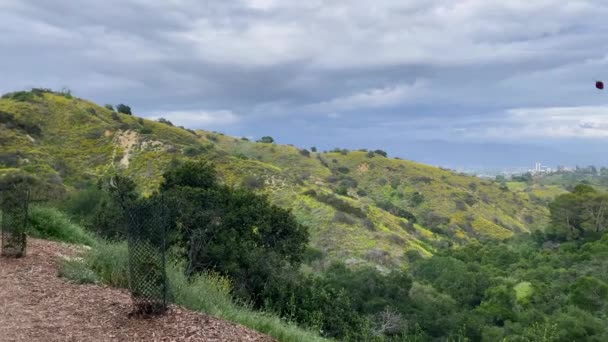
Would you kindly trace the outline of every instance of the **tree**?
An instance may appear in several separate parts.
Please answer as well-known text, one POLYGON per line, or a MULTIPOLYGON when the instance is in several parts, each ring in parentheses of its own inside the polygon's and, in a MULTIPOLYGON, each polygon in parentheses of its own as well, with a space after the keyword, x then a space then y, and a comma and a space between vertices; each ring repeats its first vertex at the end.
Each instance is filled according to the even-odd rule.
POLYGON ((174 126, 172 122, 162 117, 157 120, 160 124, 161 123, 171 126, 174 126))
POLYGON ((549 205, 551 216, 551 225, 547 230, 548 237, 560 240, 575 240, 592 234, 596 234, 604 231, 608 225, 608 194, 599 192, 589 185, 585 184, 580 184, 575 187, 571 193, 563 194, 556 197, 549 205))
POLYGON ((384 157, 387 157, 388 156, 387 152, 386 152, 382 150, 378 149, 379 150, 375 150, 374 153, 380 155, 384 157))
POLYGON ((124 104, 118 104, 116 107, 116 111, 119 113, 130 115, 132 115, 131 108, 128 106, 124 104))
POLYGON ((274 143, 274 139, 272 137, 268 136, 265 136, 261 138, 256 142, 265 143, 271 144, 274 143))
POLYGON ((309 149, 313 152, 317 152, 317 148, 313 146, 314 147, 312 147, 309 149))
POLYGON ((605 283, 591 276, 586 276, 578 279, 571 287, 571 295, 570 300, 574 304, 582 309, 593 312, 601 310, 605 305, 608 298, 608 285, 605 283))
POLYGON ((167 199, 174 224, 173 237, 181 248, 187 261, 187 271, 188 275, 205 271, 215 271, 230 277, 234 281, 235 294, 244 299, 251 300, 258 308, 264 303, 261 294, 268 283, 273 281, 275 275, 285 270, 295 270, 302 260, 308 239, 308 233, 305 227, 297 223, 290 211, 271 205, 266 196, 258 195, 245 189, 236 189, 216 183, 214 166, 202 161, 189 161, 165 173, 165 179, 161 186, 161 194, 167 199))
POLYGON ((105 107, 105 108, 113 112, 114 111, 114 107, 110 104, 107 104, 103 106, 105 107))

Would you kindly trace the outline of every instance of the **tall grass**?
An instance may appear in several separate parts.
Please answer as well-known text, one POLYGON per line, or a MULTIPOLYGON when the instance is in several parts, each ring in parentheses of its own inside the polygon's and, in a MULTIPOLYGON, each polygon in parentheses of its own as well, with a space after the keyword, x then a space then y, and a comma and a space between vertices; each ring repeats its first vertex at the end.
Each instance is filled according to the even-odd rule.
POLYGON ((88 252, 84 259, 88 267, 95 272, 102 281, 110 286, 122 288, 128 288, 129 283, 128 268, 128 248, 126 242, 115 242, 99 241, 95 247, 88 252))
POLYGON ((294 324, 286 322, 271 314, 252 310, 245 306, 234 303, 231 294, 231 283, 225 278, 211 273, 201 274, 191 279, 186 278, 180 265, 172 264, 167 269, 170 286, 175 303, 192 310, 204 312, 210 315, 229 321, 241 324, 252 329, 266 334, 280 341, 290 342, 311 341, 328 341, 312 331, 306 330, 294 324))
MULTIPOLYGON (((327 341, 313 332, 284 321, 278 317, 271 314, 257 311, 235 302, 231 294, 231 283, 227 278, 211 273, 204 273, 189 279, 184 275, 184 269, 181 263, 170 262, 167 267, 167 274, 172 302, 194 311, 198 311, 229 321, 240 324, 270 336, 280 341, 290 342, 311 341, 327 341)), ((99 242, 84 258, 86 265, 82 265, 94 271, 103 282, 112 286, 126 288, 128 284, 128 251, 126 243, 99 242)), ((83 271, 75 274, 87 273, 83 271)))
POLYGON ((64 213, 55 208, 36 206, 32 206, 30 210, 31 235, 35 237, 66 242, 93 246, 96 241, 95 236, 80 226, 72 222, 68 216, 64 213))

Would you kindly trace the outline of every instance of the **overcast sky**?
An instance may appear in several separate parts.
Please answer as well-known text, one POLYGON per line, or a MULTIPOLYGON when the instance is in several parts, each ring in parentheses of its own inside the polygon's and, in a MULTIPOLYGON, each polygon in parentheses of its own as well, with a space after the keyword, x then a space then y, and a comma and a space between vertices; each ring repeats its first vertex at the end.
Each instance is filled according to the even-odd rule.
MULTIPOLYGON (((505 153, 504 146, 528 148, 543 146, 532 158, 541 158, 550 149, 557 157, 552 162, 580 162, 567 158, 577 151, 602 151, 608 142, 608 91, 600 92, 593 87, 596 79, 608 79, 608 2, 604 0, 355 0, 232 0, 212 1, 190 0, 56 0, 52 1, 0 0, 0 93, 32 87, 70 88, 75 95, 103 103, 127 103, 138 116, 164 117, 181 126, 221 131, 232 135, 256 137, 270 135, 280 142, 304 146, 385 148, 390 154, 447 166, 472 164, 466 154, 505 153), (450 152, 456 145, 463 156, 450 152)), ((502 157, 515 164, 511 151, 502 157)))

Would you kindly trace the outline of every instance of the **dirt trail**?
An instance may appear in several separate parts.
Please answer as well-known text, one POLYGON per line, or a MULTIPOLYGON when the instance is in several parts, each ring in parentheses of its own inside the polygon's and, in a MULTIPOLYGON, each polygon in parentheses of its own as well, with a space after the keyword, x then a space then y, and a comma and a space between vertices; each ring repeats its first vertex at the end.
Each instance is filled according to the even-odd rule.
POLYGON ((75 255, 77 250, 72 246, 42 240, 28 239, 28 255, 21 259, 0 258, 0 341, 200 341, 273 341, 268 337, 241 326, 172 305, 167 315, 158 318, 148 319, 129 318, 128 314, 131 308, 130 295, 124 290, 95 285, 77 285, 57 277, 57 262, 60 257, 75 255))

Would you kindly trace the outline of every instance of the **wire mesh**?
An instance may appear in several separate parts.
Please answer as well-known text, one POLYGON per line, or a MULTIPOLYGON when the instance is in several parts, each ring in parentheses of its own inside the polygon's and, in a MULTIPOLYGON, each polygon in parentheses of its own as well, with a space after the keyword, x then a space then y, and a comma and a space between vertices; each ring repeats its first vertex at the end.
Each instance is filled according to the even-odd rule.
POLYGON ((30 200, 30 188, 28 184, 24 183, 16 183, 8 186, 0 191, 0 213, 1 217, 0 221, 1 239, 1 255, 4 256, 20 258, 25 256, 27 244, 28 212, 30 200))
POLYGON ((146 199, 133 202, 126 206, 126 221, 129 255, 129 284, 134 306, 133 314, 142 315, 155 315, 165 313, 167 306, 167 297, 168 289, 165 265, 167 223, 167 209, 162 199, 146 199))

